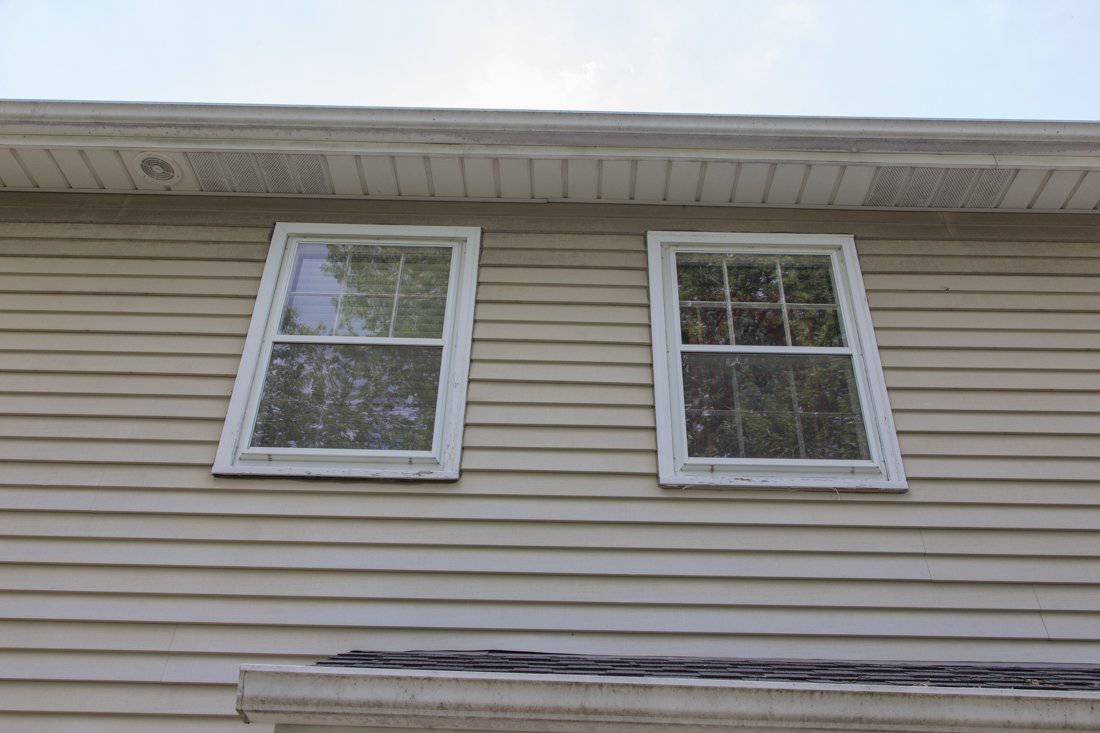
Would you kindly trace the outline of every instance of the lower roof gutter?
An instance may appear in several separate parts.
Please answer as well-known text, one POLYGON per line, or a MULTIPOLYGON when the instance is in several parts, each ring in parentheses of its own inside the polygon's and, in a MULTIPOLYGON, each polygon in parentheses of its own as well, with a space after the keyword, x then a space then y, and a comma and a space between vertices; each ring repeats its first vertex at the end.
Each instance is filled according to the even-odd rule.
POLYGON ((241 667, 237 710, 247 722, 307 726, 360 726, 373 728, 466 731, 509 731, 527 733, 647 733, 662 730, 686 733, 729 731, 890 731, 971 733, 999 731, 1100 731, 1100 692, 897 686, 720 680, 685 678, 622 677, 254 665, 241 667))

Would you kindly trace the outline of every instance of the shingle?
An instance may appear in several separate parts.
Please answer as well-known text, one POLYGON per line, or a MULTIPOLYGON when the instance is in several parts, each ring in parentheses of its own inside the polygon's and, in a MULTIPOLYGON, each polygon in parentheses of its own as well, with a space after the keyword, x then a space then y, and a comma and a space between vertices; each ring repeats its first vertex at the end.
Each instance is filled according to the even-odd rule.
POLYGON ((1080 665, 1037 665, 973 663, 883 662, 821 660, 782 660, 636 656, 589 655, 490 650, 470 651, 424 650, 398 652, 355 650, 316 663, 321 666, 362 668, 543 674, 784 681, 825 683, 1047 690, 1077 690, 1100 691, 1100 666, 1080 665))

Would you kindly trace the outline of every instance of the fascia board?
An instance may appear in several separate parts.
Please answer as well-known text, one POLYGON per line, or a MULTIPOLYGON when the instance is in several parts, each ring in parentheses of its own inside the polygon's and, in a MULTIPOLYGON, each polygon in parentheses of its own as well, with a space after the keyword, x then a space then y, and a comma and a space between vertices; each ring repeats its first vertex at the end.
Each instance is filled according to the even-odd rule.
POLYGON ((237 709, 246 721, 261 723, 370 726, 403 729, 435 729, 532 733, 652 733, 659 730, 699 733, 704 731, 841 729, 851 731, 903 730, 920 733, 1015 731, 1094 731, 1100 728, 1100 693, 776 682, 487 673, 254 665, 241 667, 237 709))
POLYGON ((582 147, 621 147, 711 149, 746 149, 776 151, 886 152, 1088 156, 1100 154, 1100 123, 1088 122, 791 117, 670 114, 241 105, 204 105, 149 103, 0 101, 0 132, 6 135, 129 136, 183 140, 217 139, 332 142, 339 141, 493 145, 548 145, 582 147))

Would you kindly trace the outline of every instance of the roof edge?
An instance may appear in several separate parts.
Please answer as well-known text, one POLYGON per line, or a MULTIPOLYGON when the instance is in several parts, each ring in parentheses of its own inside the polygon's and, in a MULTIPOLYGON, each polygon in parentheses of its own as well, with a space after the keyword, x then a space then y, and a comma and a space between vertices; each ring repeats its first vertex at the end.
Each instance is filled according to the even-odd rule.
POLYGON ((21 134, 84 134, 88 135, 141 134, 184 138, 218 136, 239 138, 277 135, 288 139, 377 139, 380 132, 387 139, 406 139, 424 142, 476 141, 480 143, 577 145, 582 146, 620 145, 674 147, 761 147, 778 150, 803 150, 965 152, 1025 155, 1069 154, 1100 155, 1100 122, 764 116, 366 107, 0 100, 0 131, 21 134))
POLYGON ((1092 731, 1100 728, 1100 693, 884 686, 872 685, 460 672, 263 665, 243 665, 238 692, 238 712, 248 722, 374 726, 391 728, 566 733, 581 728, 592 733, 638 733, 662 730, 686 733, 736 729, 801 730, 815 726, 857 731, 898 730, 929 732, 992 730, 1007 731, 1092 731))

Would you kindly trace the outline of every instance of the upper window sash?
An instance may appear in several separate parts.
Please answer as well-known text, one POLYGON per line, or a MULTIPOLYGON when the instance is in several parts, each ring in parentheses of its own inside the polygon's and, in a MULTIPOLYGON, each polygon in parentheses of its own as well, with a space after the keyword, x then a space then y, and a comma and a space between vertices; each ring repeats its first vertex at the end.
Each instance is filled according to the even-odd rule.
MULTIPOLYGON (((480 237, 480 229, 460 227, 419 227, 307 224, 277 224, 274 233, 213 472, 226 475, 245 474, 454 480, 458 477, 480 237), (382 346, 416 350, 426 347, 439 350, 439 370, 431 444, 429 450, 388 450, 347 448, 256 446, 253 441, 265 383, 276 345, 382 346), (335 335, 339 325, 339 304, 329 333, 286 333, 281 324, 291 291, 299 247, 318 244, 353 247, 364 245, 415 251, 418 247, 450 250, 447 291, 440 337, 394 336, 402 279, 399 267, 394 292, 368 295, 351 291, 350 297, 393 298, 388 335, 335 335)), ((350 295, 346 289, 339 292, 339 303, 350 295)), ((294 296, 310 296, 308 291, 294 291, 294 296)))
MULTIPOLYGON (((692 485, 872 489, 902 489, 906 486, 898 446, 852 237, 829 235, 743 234, 670 232, 649 233, 649 265, 659 469, 661 485, 678 486, 692 485), (689 455, 685 407, 684 360, 691 354, 696 362, 707 354, 755 357, 807 355, 851 359, 851 374, 866 437, 867 459, 729 457, 689 455), (842 345, 816 346, 793 345, 787 311, 790 305, 821 308, 822 304, 786 303, 781 291, 773 302, 730 301, 730 281, 724 283, 730 312, 728 343, 685 343, 682 335, 680 291, 678 284, 677 256, 693 254, 727 256, 796 257, 800 255, 828 256, 834 287, 835 306, 843 336, 842 345), (747 311, 782 310, 783 345, 738 344, 734 335, 732 310, 747 311)), ((714 301, 686 301, 687 306, 715 306, 714 301)), ((796 409, 791 418, 800 426, 803 416, 796 409)), ((743 412, 736 410, 739 431, 743 412)), ((802 427, 797 428, 800 447, 802 427)), ((776 277, 782 291, 782 275, 776 277)), ((721 261, 725 278, 726 260, 721 261)))

